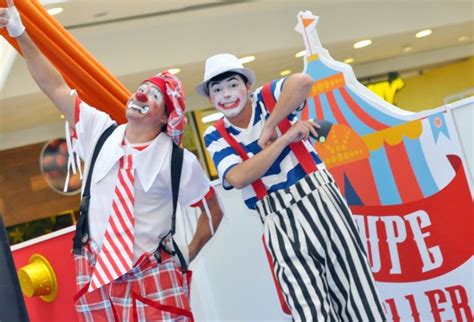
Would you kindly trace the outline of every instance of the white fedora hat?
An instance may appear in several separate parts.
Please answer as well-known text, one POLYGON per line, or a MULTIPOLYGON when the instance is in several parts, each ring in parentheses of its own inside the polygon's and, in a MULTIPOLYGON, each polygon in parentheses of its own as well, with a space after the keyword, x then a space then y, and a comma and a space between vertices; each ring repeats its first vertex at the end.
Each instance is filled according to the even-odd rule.
POLYGON ((199 95, 207 97, 208 95, 207 85, 208 81, 217 76, 226 72, 235 72, 243 75, 247 78, 249 85, 253 85, 255 82, 255 73, 251 70, 243 67, 242 63, 241 63, 235 55, 224 53, 226 54, 218 54, 210 57, 206 60, 204 76, 204 80, 196 88, 196 90, 199 95))

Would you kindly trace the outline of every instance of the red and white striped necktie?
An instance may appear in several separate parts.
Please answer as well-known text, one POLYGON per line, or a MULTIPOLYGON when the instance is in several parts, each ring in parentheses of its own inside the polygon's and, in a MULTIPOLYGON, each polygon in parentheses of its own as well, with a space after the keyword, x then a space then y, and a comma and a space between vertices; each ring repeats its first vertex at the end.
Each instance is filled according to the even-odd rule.
POLYGON ((90 292, 103 286, 123 275, 132 268, 134 237, 134 192, 135 170, 133 159, 133 155, 128 154, 122 157, 119 162, 119 173, 112 204, 112 208, 102 246, 95 265, 88 290, 90 292))

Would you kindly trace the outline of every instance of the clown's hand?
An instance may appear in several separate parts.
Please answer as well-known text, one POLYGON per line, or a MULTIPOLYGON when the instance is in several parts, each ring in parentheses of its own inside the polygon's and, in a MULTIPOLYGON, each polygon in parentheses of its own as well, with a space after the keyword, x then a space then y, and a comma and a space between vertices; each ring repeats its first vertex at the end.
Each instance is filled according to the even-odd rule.
POLYGON ((7 0, 8 8, 0 8, 0 28, 6 28, 10 37, 16 38, 23 34, 25 28, 22 22, 18 11, 14 5, 12 0, 7 0))
POLYGON ((277 137, 277 134, 276 129, 265 124, 260 135, 258 142, 259 146, 263 149, 265 148, 275 141, 277 137))

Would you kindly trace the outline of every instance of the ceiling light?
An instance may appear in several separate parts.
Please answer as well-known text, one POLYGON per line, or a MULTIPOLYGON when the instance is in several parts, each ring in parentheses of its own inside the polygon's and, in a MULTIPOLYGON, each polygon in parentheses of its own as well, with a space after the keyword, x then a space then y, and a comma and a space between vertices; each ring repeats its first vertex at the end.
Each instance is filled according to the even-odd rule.
POLYGON ((372 41, 370 39, 366 39, 366 40, 359 41, 355 43, 354 43, 353 47, 356 49, 358 49, 368 46, 372 44, 372 41))
POLYGON ((223 114, 220 112, 216 112, 218 113, 215 113, 208 115, 204 117, 202 117, 201 121, 204 123, 210 123, 215 121, 223 117, 223 114))
POLYGON ((466 41, 470 38, 466 36, 462 36, 457 39, 459 40, 457 41, 462 42, 466 41))
POLYGON ((60 116, 61 119, 64 119, 65 117, 62 113, 60 116))
POLYGON ((246 56, 239 59, 239 61, 243 64, 251 62, 255 60, 255 56, 246 56))
POLYGON ((62 11, 63 13, 63 8, 61 7, 57 7, 49 9, 47 11, 49 15, 53 16, 61 13, 62 11))
POLYGON ((181 70, 178 68, 170 68, 172 69, 168 69, 168 72, 172 74, 178 74, 181 70))
POLYGON ((432 30, 431 29, 427 29, 425 30, 419 31, 415 36, 416 38, 420 38, 428 36, 432 34, 432 30))
POLYGON ((306 50, 302 50, 302 51, 297 52, 295 55, 296 58, 302 57, 306 55, 306 50))
POLYGON ((402 48, 403 52, 407 53, 408 52, 412 51, 413 47, 409 45, 404 46, 402 48))
POLYGON ((346 59, 345 58, 344 63, 349 64, 353 63, 354 62, 354 58, 351 57, 346 59))
POLYGON ((291 70, 287 69, 288 70, 284 70, 280 72, 281 77, 282 76, 285 76, 291 74, 291 70))

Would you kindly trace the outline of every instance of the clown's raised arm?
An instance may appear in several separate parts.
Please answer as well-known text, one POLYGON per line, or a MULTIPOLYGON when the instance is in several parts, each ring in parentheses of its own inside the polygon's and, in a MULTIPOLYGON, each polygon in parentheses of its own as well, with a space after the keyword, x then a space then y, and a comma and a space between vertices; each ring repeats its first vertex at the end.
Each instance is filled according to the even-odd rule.
POLYGON ((14 5, 13 0, 7 0, 8 8, 0 8, 0 28, 6 28, 10 36, 16 39, 20 47, 30 73, 34 80, 40 88, 53 102, 59 110, 65 117, 70 124, 74 124, 74 97, 70 95, 71 90, 61 75, 42 53, 28 35, 22 22, 18 11, 14 5))

